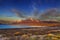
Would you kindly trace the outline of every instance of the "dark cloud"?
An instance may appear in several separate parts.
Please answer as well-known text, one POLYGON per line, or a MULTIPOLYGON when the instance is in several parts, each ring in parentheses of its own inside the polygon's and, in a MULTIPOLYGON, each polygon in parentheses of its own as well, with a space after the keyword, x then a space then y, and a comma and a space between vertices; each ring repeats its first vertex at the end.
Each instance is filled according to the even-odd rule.
POLYGON ((16 10, 16 9, 11 10, 16 14, 16 16, 23 18, 27 17, 26 16, 25 17, 24 12, 16 10))
POLYGON ((60 17, 60 10, 59 12, 60 9, 58 8, 54 8, 46 10, 42 15, 41 13, 41 18, 44 19, 49 19, 49 16, 51 18, 55 17, 53 18, 58 17, 60 17))

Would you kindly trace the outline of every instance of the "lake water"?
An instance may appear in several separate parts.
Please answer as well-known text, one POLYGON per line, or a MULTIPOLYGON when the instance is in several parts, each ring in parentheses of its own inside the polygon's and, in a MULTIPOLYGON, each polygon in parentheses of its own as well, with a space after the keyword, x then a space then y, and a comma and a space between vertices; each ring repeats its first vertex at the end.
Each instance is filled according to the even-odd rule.
POLYGON ((44 26, 33 26, 21 25, 0 25, 0 29, 12 28, 24 28, 35 27, 46 27, 44 26))
POLYGON ((26 28, 31 26, 27 26, 15 25, 0 25, 0 29, 12 28, 26 28))
POLYGON ((4 29, 13 28, 25 28, 36 27, 41 27, 43 29, 59 29, 60 31, 60 27, 53 27, 41 26, 28 26, 24 25, 26 26, 18 25, 0 25, 0 29, 4 29))

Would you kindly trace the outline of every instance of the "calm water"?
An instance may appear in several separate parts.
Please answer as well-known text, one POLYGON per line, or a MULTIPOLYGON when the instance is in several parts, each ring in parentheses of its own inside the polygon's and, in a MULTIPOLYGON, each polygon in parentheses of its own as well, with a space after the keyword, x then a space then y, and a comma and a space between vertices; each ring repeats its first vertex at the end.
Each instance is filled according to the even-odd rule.
MULTIPOLYGON (((24 25, 26 26, 18 25, 0 25, 0 29, 4 29, 13 28, 27 28, 34 27, 38 27, 36 26, 28 26, 24 25)), ((38 26, 41 27, 43 29, 59 29, 60 31, 60 27, 52 27, 42 26, 38 26)))
POLYGON ((0 25, 0 29, 12 28, 25 28, 30 26, 26 26, 16 25, 0 25))
MULTIPOLYGON (((0 29, 12 28, 24 28, 35 27, 41 27, 41 26, 30 26, 22 25, 24 26, 20 25, 0 25, 0 29)), ((42 26, 42 28, 43 27, 45 26, 42 26)))

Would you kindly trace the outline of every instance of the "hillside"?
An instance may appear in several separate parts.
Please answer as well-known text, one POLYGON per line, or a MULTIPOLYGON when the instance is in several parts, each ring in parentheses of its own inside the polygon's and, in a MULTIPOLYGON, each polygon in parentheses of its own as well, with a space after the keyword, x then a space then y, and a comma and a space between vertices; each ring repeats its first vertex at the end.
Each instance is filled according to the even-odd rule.
POLYGON ((0 25, 4 24, 5 25, 21 25, 34 26, 60 26, 60 22, 58 21, 44 21, 32 19, 26 19, 26 20, 14 21, 8 21, 0 20, 0 25))
POLYGON ((15 22, 11 24, 23 25, 34 26, 60 26, 60 22, 58 21, 44 21, 32 19, 25 19, 27 20, 22 20, 19 22, 15 22))

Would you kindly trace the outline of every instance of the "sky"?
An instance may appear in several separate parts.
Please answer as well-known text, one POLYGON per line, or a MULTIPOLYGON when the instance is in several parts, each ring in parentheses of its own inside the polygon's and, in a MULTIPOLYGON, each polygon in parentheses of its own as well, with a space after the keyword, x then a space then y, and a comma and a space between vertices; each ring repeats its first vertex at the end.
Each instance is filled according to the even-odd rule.
POLYGON ((0 0, 0 19, 7 19, 8 16, 10 19, 18 19, 20 18, 16 16, 14 12, 11 11, 14 9, 21 11, 21 9, 24 13, 25 11, 25 15, 31 15, 32 13, 30 12, 32 12, 34 7, 35 7, 40 11, 42 12, 47 9, 52 8, 60 8, 60 0, 0 0))
MULTIPOLYGON (((32 12, 34 9, 35 8, 36 8, 40 11, 38 12, 43 12, 47 9, 54 8, 60 8, 60 0, 0 0, 0 19, 7 20, 17 20, 21 19, 21 18, 17 16, 13 11, 12 13, 12 10, 16 10, 21 11, 25 13, 25 15, 29 15, 28 16, 32 14, 32 12)), ((3 28, 21 28, 23 26, 17 26, 19 27, 15 26, 4 25, 0 25, 1 30, 3 28)))

